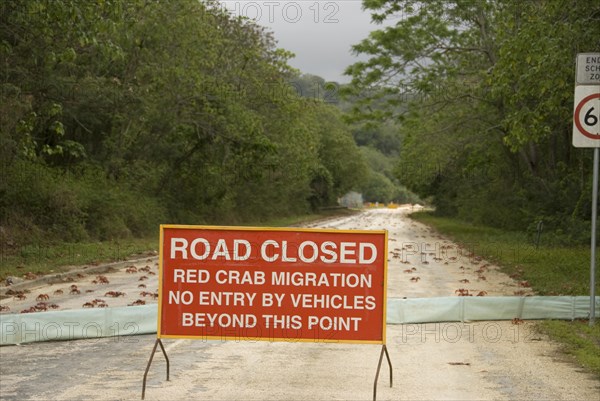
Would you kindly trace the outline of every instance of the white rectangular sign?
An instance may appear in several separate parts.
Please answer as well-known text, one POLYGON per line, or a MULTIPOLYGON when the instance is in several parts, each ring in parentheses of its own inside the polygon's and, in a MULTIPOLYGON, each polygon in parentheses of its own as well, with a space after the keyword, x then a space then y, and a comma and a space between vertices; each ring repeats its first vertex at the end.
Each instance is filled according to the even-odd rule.
POLYGON ((576 84, 583 85, 600 85, 600 53, 581 53, 577 55, 577 61, 576 84))

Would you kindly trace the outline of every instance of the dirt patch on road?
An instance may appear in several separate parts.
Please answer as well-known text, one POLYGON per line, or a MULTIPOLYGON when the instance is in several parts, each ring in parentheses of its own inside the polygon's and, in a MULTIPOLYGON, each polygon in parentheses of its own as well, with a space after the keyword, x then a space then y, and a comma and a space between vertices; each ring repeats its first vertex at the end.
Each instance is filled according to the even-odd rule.
POLYGON ((17 313, 36 312, 52 310, 78 309, 84 307, 113 307, 137 304, 156 303, 158 294, 158 257, 151 257, 129 261, 109 264, 88 269, 78 268, 66 273, 38 278, 37 280, 3 288, 4 299, 0 300, 0 306, 4 309, 3 313, 17 313))

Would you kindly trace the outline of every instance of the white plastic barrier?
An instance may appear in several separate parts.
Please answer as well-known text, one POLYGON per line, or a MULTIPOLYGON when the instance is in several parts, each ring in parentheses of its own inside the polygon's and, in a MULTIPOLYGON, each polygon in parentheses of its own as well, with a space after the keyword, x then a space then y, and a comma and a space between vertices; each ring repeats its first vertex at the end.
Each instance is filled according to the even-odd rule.
POLYGON ((157 304, 139 306, 55 311, 19 314, 6 314, 0 315, 0 345, 18 344, 33 342, 121 336, 157 333, 157 304))
MULTIPOLYGON (((404 299, 392 298, 388 300, 387 309, 387 324, 398 324, 478 321, 524 319, 549 319, 572 320, 580 318, 589 318, 590 304, 590 298, 583 296, 532 296, 530 297, 449 297, 404 299)), ((596 307, 596 317, 599 316, 600 297, 595 297, 596 307)))
MULTIPOLYGON (((553 319, 570 320, 589 317, 590 298, 583 296, 574 297, 566 296, 534 296, 530 297, 451 297, 402 299, 389 297, 387 305, 387 324, 401 324, 447 322, 459 322, 483 320, 540 319, 553 319)), ((108 337, 157 333, 157 304, 126 307, 70 310, 20 314, 0 314, 0 345, 7 345, 33 342, 108 337)), ((600 297, 595 297, 597 318, 600 310, 600 297)))

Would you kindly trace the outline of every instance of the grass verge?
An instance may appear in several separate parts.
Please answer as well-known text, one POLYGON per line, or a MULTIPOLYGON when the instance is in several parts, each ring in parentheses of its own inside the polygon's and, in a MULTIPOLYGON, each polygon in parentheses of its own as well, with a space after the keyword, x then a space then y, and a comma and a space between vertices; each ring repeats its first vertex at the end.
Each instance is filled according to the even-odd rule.
MULTIPOLYGON (((474 225, 453 219, 434 216, 429 212, 412 213, 410 217, 433 227, 441 233, 450 237, 466 249, 491 261, 501 266, 504 272, 521 281, 528 281, 534 291, 540 295, 589 295, 590 269, 590 247, 548 246, 540 245, 539 249, 535 247, 532 240, 525 233, 506 231, 483 226, 474 225)), ((600 283, 596 282, 596 293, 600 295, 600 283)))
MULTIPOLYGON (((468 250, 500 266, 503 271, 521 281, 527 281, 538 295, 589 295, 590 267, 590 247, 546 246, 535 247, 532 240, 524 233, 506 231, 488 227, 469 224, 455 219, 434 216, 431 212, 417 212, 409 216, 414 219, 432 227, 468 250)), ((600 322, 589 328, 587 319, 583 321, 543 321, 536 326, 539 330, 562 344, 564 352, 574 356, 579 364, 600 378, 600 322)), ((596 294, 600 294, 600 285, 596 285, 596 294)))
MULTIPOLYGON (((134 238, 115 241, 75 243, 39 244, 22 246, 17 249, 0 249, 0 281, 4 281, 8 276, 22 277, 27 273, 42 275, 67 271, 75 266, 90 265, 144 257, 150 255, 154 256, 158 250, 158 231, 155 236, 144 238, 134 238)), ((244 224, 250 226, 261 226, 280 227, 298 225, 327 218, 353 214, 355 211, 344 209, 331 210, 316 214, 280 218, 267 221, 244 224)))
POLYGON ((148 255, 154 256, 158 248, 158 235, 154 237, 125 239, 117 241, 48 244, 37 244, 23 246, 0 255, 0 281, 10 276, 21 277, 28 273, 40 275, 67 271, 76 266, 89 265, 96 265, 101 263, 138 258, 148 255))
POLYGON ((597 322, 594 327, 590 327, 587 320, 578 320, 571 322, 567 321, 550 320, 540 322, 537 326, 540 331, 548 335, 553 339, 561 343, 562 349, 566 354, 573 356, 578 363, 594 374, 600 379, 600 326, 597 322))

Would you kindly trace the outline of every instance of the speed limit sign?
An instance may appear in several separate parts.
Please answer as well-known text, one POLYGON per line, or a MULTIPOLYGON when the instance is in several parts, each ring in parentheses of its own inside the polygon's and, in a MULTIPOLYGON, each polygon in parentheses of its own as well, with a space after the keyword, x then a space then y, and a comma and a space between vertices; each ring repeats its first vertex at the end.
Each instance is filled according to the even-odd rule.
POLYGON ((591 208, 591 239, 590 272, 590 304, 589 325, 594 326, 596 298, 595 294, 596 260, 596 232, 598 209, 598 184, 600 172, 600 53, 578 53, 576 60, 576 71, 573 122, 573 146, 581 148, 594 148, 593 155, 592 201, 591 208))
POLYGON ((575 89, 575 96, 573 120, 573 147, 589 148, 600 147, 600 85, 578 85, 575 89))

